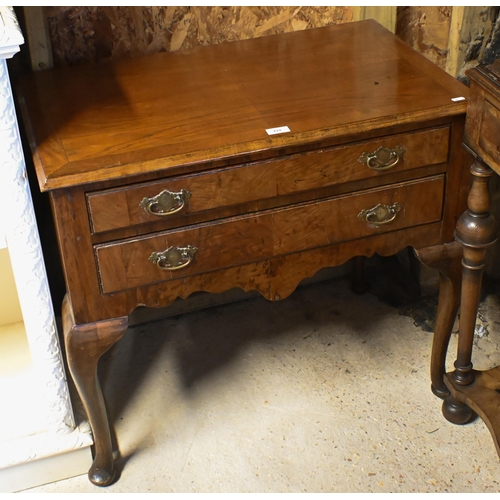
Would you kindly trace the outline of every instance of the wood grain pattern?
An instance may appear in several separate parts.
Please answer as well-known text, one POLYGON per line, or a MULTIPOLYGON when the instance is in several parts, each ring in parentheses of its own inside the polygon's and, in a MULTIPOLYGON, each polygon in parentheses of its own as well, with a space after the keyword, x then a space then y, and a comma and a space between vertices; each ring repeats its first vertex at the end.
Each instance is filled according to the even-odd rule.
POLYGON ((387 187, 360 194, 346 196, 251 216, 186 228, 129 241, 96 246, 96 255, 103 293, 108 293, 234 266, 322 246, 326 246, 371 235, 437 221, 441 219, 444 187, 444 177, 440 177, 387 187), (191 265, 175 271, 162 270, 147 259, 154 252, 161 252, 170 247, 184 247, 191 244, 199 249, 191 265), (369 209, 379 204, 391 205, 396 202, 401 204, 401 213, 389 224, 374 228, 356 216, 364 209, 369 209))
POLYGON ((120 242, 97 247, 96 252, 103 292, 107 293, 189 275, 242 264, 251 261, 269 258, 273 255, 272 216, 268 214, 254 217, 246 217, 238 220, 191 227, 178 231, 157 234, 129 242, 120 242), (188 245, 198 247, 198 252, 190 266, 177 271, 167 271, 160 269, 147 259, 154 251, 161 252, 170 247, 184 247, 188 245))
POLYGON ((311 153, 296 155, 277 160, 212 171, 205 173, 109 190, 92 192, 87 195, 93 232, 101 232, 153 221, 165 218, 169 219, 188 214, 309 190, 370 178, 383 176, 446 162, 448 158, 450 128, 443 127, 406 134, 397 134, 379 139, 341 147, 317 150, 311 153), (165 189, 175 193, 185 189, 193 195, 182 212, 166 216, 151 215, 139 206, 144 197, 154 197, 165 189), (373 153, 381 146, 389 148, 403 147, 406 151, 394 168, 378 171, 370 169, 358 160, 363 153, 373 153))
POLYGON ((465 111, 467 101, 453 102, 451 98, 468 95, 466 87, 437 70, 430 62, 410 49, 375 22, 363 21, 225 44, 202 47, 175 53, 164 53, 107 65, 38 72, 20 85, 22 107, 30 109, 29 136, 37 151, 35 159, 41 189, 45 190, 147 172, 175 175, 183 167, 216 158, 231 158, 237 162, 240 155, 252 156, 260 151, 297 146, 306 148, 313 141, 332 139, 348 134, 358 134, 380 128, 448 116, 465 111), (269 137, 265 129, 287 125, 292 133, 269 137), (95 83, 99 81, 99 92, 89 92, 95 83), (394 57, 390 61, 383 55, 390 50, 394 57))
MULTIPOLYGON (((199 275, 191 276, 189 280, 182 278, 170 281, 167 286, 148 286, 116 294, 120 296, 133 294, 134 300, 128 303, 129 308, 135 301, 153 307, 165 307, 177 298, 186 298, 198 291, 217 293, 225 291, 232 287, 237 287, 247 291, 256 290, 268 300, 283 300, 292 293, 303 279, 313 276, 322 269, 343 264, 354 255, 370 257, 376 253, 385 256, 393 255, 409 245, 418 248, 422 245, 434 245, 440 241, 440 223, 434 223, 371 236, 360 240, 343 242, 339 244, 281 256, 263 261, 246 264, 199 275)), ((121 307, 116 309, 122 311, 126 301, 122 301, 121 307)))
MULTIPOLYGON (((78 162, 70 164, 75 171, 71 178, 75 188, 54 189, 52 199, 68 291, 74 290, 72 304, 77 322, 98 321, 115 314, 124 315, 122 303, 131 310, 139 304, 133 292, 125 296, 112 292, 103 297, 94 255, 94 248, 109 247, 132 237, 130 241, 147 236, 150 231, 160 234, 172 227, 173 232, 182 233, 186 224, 208 224, 210 220, 237 216, 264 210, 269 210, 330 196, 383 186, 387 183, 406 182, 411 179, 446 172, 445 197, 441 227, 441 236, 445 242, 452 238, 456 214, 463 204, 464 166, 460 138, 463 131, 463 102, 453 103, 450 98, 449 88, 457 89, 466 95, 461 85, 451 81, 444 73, 433 66, 418 64, 423 61, 374 22, 362 22, 352 26, 340 26, 318 30, 304 38, 292 34, 264 39, 228 44, 210 48, 214 52, 186 51, 169 69, 173 79, 184 80, 192 75, 195 64, 187 64, 182 61, 201 62, 200 54, 213 56, 210 62, 223 61, 220 65, 212 64, 212 79, 223 68, 233 68, 237 55, 248 54, 244 61, 254 60, 254 70, 262 56, 252 58, 252 53, 262 48, 276 46, 276 40, 284 40, 282 46, 281 75, 296 73, 296 69, 287 67, 297 58, 289 58, 298 51, 300 58, 305 58, 302 41, 309 40, 309 48, 317 48, 326 41, 331 54, 339 59, 329 70, 317 69, 314 61, 304 62, 302 72, 310 71, 312 76, 293 83, 299 89, 303 90, 318 114, 319 104, 326 99, 324 95, 312 97, 312 88, 307 87, 307 82, 322 74, 334 73, 337 78, 330 81, 338 90, 331 94, 341 94, 348 86, 352 95, 363 96, 353 107, 347 99, 343 116, 333 116, 333 120, 345 119, 346 123, 335 129, 335 134, 341 134, 333 141, 339 145, 330 149, 325 138, 325 129, 309 131, 309 140, 301 143, 305 136, 294 134, 266 139, 265 148, 248 153, 247 158, 277 155, 286 159, 271 160, 261 163, 251 162, 238 168, 229 167, 213 171, 212 165, 220 165, 220 161, 237 164, 241 155, 236 144, 231 145, 232 155, 224 157, 220 148, 193 151, 182 158, 190 160, 181 168, 195 172, 186 176, 203 190, 199 206, 193 205, 196 210, 207 211, 207 215, 185 214, 174 223, 160 221, 145 225, 137 234, 129 225, 139 221, 131 208, 131 199, 139 193, 142 197, 142 186, 154 186, 179 181, 170 174, 177 172, 179 156, 155 157, 160 151, 156 149, 140 148, 130 154, 142 157, 147 153, 158 166, 157 174, 161 180, 151 182, 152 173, 143 162, 106 168, 105 177, 111 176, 104 185, 100 172, 78 168, 78 162), (390 174, 366 173, 365 167, 349 156, 352 150, 357 157, 362 147, 386 143, 388 134, 402 140, 412 153, 390 174), (352 47, 352 34, 356 34, 356 45, 363 49, 377 45, 368 41, 372 38, 377 40, 378 52, 372 49, 370 54, 390 52, 391 56, 374 73, 375 64, 363 69, 365 80, 372 82, 365 85, 358 78, 358 68, 343 53, 338 44, 352 47), (120 194, 109 205, 101 217, 103 233, 98 239, 92 233, 87 204, 88 200, 114 193, 120 194), (381 71, 385 71, 387 80, 398 79, 389 89, 374 85, 373 77, 381 71), (241 192, 245 185, 244 193, 235 206, 209 211, 212 201, 220 205, 235 203, 235 193, 241 192), (414 115, 404 112, 410 98, 417 110, 414 115), (443 107, 429 107, 445 100, 449 102, 443 117, 443 107), (427 79, 433 83, 431 92, 427 87, 420 88, 419 84, 427 79), (364 112, 372 113, 377 118, 365 121, 364 112), (267 197, 267 201, 247 202, 254 197, 267 197), (399 113, 389 116, 385 114, 388 106, 399 113), (420 164, 440 161, 439 168, 420 164), (368 136, 372 139, 360 141, 357 145, 355 138, 368 136), (200 163, 195 163, 198 153, 205 159, 200 163), (344 71, 336 71, 336 66, 341 63, 344 71), (432 114, 432 118, 427 122, 420 120, 432 114), (269 166, 274 166, 276 171, 270 174, 269 166), (377 129, 384 122, 387 128, 377 129), (253 166, 257 169, 259 175, 254 175, 253 166), (139 182, 144 178, 148 179, 147 183, 139 182), (202 182, 205 177, 212 182, 202 182), (295 44, 299 50, 291 50, 295 44), (342 146, 342 140, 349 142, 342 146), (354 92, 352 87, 360 87, 354 92)), ((153 117, 152 123, 158 128, 162 123, 154 105, 143 109, 144 102, 167 99, 154 78, 157 73, 155 58, 138 59, 119 66, 124 81, 136 86, 129 88, 129 97, 138 98, 137 102, 131 100, 129 105, 130 117, 120 105, 124 93, 117 92, 114 86, 91 77, 102 74, 107 82, 116 81, 116 65, 97 67, 81 81, 82 73, 67 70, 53 72, 44 85, 56 78, 61 78, 68 85, 62 85, 53 113, 42 112, 41 97, 25 102, 27 124, 41 136, 46 137, 41 146, 50 148, 46 155, 35 141, 31 145, 39 168, 42 164, 42 158, 52 160, 55 173, 64 150, 59 147, 60 133, 52 133, 51 122, 69 114, 68 131, 74 131, 74 139, 81 135, 82 145, 80 156, 89 158, 88 165, 99 170, 99 164, 110 156, 93 156, 93 143, 86 143, 83 150, 83 138, 93 130, 98 137, 111 123, 120 129, 122 119, 128 125, 138 112, 153 117), (104 118, 97 113, 89 115, 89 109, 80 105, 87 100, 118 104, 103 113, 104 118), (103 90, 98 99, 93 91, 91 98, 85 94, 75 105, 71 88, 93 88, 97 81, 103 90)), ((205 102, 212 90, 206 89, 198 95, 199 87, 189 79, 187 90, 197 104, 190 109, 184 102, 177 103, 178 107, 198 118, 205 102)), ((276 98, 275 108, 284 107, 284 99, 265 88, 255 88, 246 95, 256 94, 268 109, 272 103, 271 98, 276 98)), ((282 91, 282 81, 270 66, 277 61, 272 53, 264 65, 272 77, 272 84, 282 91)), ((283 235, 285 252, 303 250, 290 233, 283 235)), ((324 241, 316 240, 308 248, 341 240, 333 235, 334 226, 324 241)), ((119 278, 112 290, 128 289, 131 285, 119 278)), ((314 209, 308 209, 297 216, 297 227, 308 229, 301 221, 301 216, 314 209)), ((228 89, 226 80, 218 78, 217 83, 220 88, 228 89)), ((93 218, 107 204, 103 203, 91 212, 93 218)), ((120 260, 112 258, 109 270, 117 266, 120 260)), ((149 276, 141 287, 159 279, 149 276)), ((241 88, 237 86, 231 89, 238 96, 241 88)), ((240 117, 239 110, 225 108, 240 117)), ((321 213, 325 220, 332 218, 331 214, 321 213)), ((309 120, 310 112, 304 112, 304 121, 309 120)), ((269 233, 269 227, 264 224, 262 231, 269 233)), ((38 172, 42 184, 45 174, 38 172)), ((149 145, 150 137, 146 135, 144 142, 149 145)), ((225 140, 231 141, 235 138, 230 134, 225 140)), ((220 266, 231 265, 229 259, 220 266)), ((274 243, 270 256, 275 255, 274 243)), ((112 271, 118 276, 122 271, 112 271)), ((374 62, 382 62, 376 56, 374 62)), ((412 223, 421 223, 415 218, 412 223)), ((64 174, 65 181, 70 178, 64 174)), ((292 100, 290 106, 297 103, 292 100)), ((139 121, 136 125, 145 125, 139 121)))
POLYGON ((440 220, 442 212, 444 177, 438 177, 401 184, 392 185, 369 191, 309 204, 299 208, 291 208, 276 212, 273 217, 273 223, 275 240, 274 251, 275 255, 335 244, 348 240, 355 240, 362 237, 440 220), (402 209, 390 223, 374 227, 358 216, 363 210, 373 208, 380 204, 390 206, 398 202, 402 209))

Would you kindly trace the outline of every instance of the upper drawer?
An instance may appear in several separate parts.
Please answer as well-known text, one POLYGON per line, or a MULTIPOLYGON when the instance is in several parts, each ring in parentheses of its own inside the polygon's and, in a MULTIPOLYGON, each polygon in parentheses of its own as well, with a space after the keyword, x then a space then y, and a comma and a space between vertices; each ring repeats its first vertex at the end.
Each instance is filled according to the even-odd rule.
POLYGON ((500 171, 500 110, 486 99, 482 110, 482 115, 480 121, 480 128, 476 132, 478 140, 478 144, 482 151, 477 151, 478 155, 490 157, 493 162, 489 162, 490 166, 496 171, 500 171))
POLYGON ((274 257, 418 225, 439 221, 442 215, 444 175, 427 179, 398 184, 345 196, 341 196, 259 213, 231 218, 214 223, 204 223, 186 228, 160 232, 149 236, 96 245, 95 251, 103 293, 108 293, 263 260, 274 257))
POLYGON ((93 233, 97 233, 136 225, 184 214, 195 213, 274 197, 387 174, 396 171, 415 169, 424 166, 448 162, 449 127, 440 127, 411 133, 394 135, 383 138, 299 154, 269 161, 242 165, 125 187, 88 193, 87 198, 93 233))

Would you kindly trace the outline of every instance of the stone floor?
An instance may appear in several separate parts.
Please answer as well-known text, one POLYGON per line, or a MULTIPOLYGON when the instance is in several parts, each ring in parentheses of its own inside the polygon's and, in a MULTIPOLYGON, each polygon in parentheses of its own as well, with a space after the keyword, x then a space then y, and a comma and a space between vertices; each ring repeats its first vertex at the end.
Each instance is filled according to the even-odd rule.
MULTIPOLYGON (((371 291, 360 296, 351 292, 347 279, 330 280, 300 287, 290 298, 273 304, 259 297, 134 326, 106 356, 101 366, 101 378, 116 441, 119 481, 105 489, 94 487, 84 475, 30 490, 26 493, 221 492, 500 492, 500 462, 485 424, 479 419, 466 426, 451 425, 441 415, 441 401, 431 394, 428 374, 435 300, 414 301, 396 286, 374 276, 371 280, 371 291)), ((483 300, 473 362, 481 370, 500 364, 500 322, 499 295, 493 291, 483 300)), ((456 351, 456 335, 452 337, 449 367, 456 351)))

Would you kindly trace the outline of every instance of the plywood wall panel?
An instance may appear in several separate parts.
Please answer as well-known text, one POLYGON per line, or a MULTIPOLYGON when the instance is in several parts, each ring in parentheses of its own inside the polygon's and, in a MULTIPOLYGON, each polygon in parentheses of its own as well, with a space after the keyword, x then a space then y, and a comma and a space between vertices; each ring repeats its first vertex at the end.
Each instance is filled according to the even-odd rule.
POLYGON ((450 27, 453 7, 420 6, 410 7, 398 7, 396 32, 398 36, 416 50, 443 69, 445 69, 447 57, 450 32, 450 27))
POLYGON ((195 46, 232 41, 353 21, 353 7, 330 7, 326 6, 308 7, 236 6, 214 7, 146 7, 47 7, 46 11, 55 66, 85 62, 95 62, 163 51, 170 51, 190 48, 195 46))

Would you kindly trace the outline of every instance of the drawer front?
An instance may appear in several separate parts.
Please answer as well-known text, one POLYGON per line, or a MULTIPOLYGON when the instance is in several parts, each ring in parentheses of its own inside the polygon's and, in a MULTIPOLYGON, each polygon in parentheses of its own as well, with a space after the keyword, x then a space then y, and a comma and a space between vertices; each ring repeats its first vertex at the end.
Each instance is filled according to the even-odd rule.
POLYGON ((441 220, 444 189, 444 176, 437 176, 429 179, 403 183, 346 196, 341 196, 275 210, 271 210, 251 216, 245 216, 168 231, 136 239, 96 245, 95 254, 103 293, 108 293, 263 260, 273 257, 423 224, 441 220), (156 264, 152 258, 155 253, 163 256, 156 264))
POLYGON ((482 151, 477 151, 482 156, 483 156, 482 152, 486 153, 486 156, 493 160, 492 167, 498 172, 500 168, 500 110, 494 105, 485 99, 482 111, 482 116, 480 128, 477 134, 479 146, 482 151))
POLYGON ((314 152, 290 156, 270 161, 238 166, 126 187, 88 193, 87 200, 93 233, 97 233, 209 210, 236 205, 368 178, 394 172, 448 162, 449 127, 440 127, 332 148, 325 149, 314 152), (392 153, 382 150, 375 154, 381 147, 388 148, 392 153), (364 164, 359 160, 364 157, 364 164), (400 154, 401 148, 406 152, 400 154))

